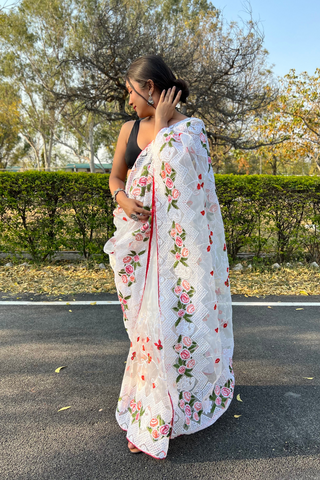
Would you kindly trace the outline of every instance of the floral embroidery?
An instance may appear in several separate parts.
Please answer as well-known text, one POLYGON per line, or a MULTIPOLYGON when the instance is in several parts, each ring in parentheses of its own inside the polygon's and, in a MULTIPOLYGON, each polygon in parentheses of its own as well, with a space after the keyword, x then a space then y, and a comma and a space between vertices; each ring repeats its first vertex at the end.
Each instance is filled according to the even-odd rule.
MULTIPOLYGON (((151 229, 152 215, 150 215, 146 223, 145 223, 138 229, 131 233, 135 238, 136 241, 148 241, 150 237, 151 229)), ((149 211, 151 211, 151 207, 147 206, 142 207, 149 211)))
POLYGON ((178 134, 174 134, 173 131, 172 129, 169 134, 167 133, 164 134, 165 142, 160 148, 160 153, 167 144, 170 147, 174 146, 172 142, 181 142, 180 135, 181 137, 182 132, 178 134))
MULTIPOLYGON (((219 385, 215 386, 213 393, 209 397, 210 401, 211 399, 213 403, 210 413, 214 413, 216 407, 225 408, 227 401, 233 397, 233 386, 232 388, 233 381, 232 379, 228 379, 228 380, 221 389, 219 385)), ((229 368, 230 370, 230 365, 229 368)))
POLYGON ((177 223, 173 220, 171 229, 168 232, 174 241, 174 247, 171 253, 175 255, 176 260, 172 268, 176 268, 179 263, 181 263, 185 266, 188 267, 187 261, 186 261, 189 255, 189 250, 185 246, 184 242, 186 237, 186 233, 184 229, 177 223))
POLYGON ((129 254, 123 258, 123 262, 125 265, 123 269, 118 272, 118 275, 122 277, 121 278, 123 283, 128 285, 129 286, 136 282, 135 276, 134 274, 137 267, 141 267, 141 265, 139 261, 140 260, 140 256, 144 254, 146 250, 142 250, 144 251, 137 253, 135 251, 131 251, 131 254, 129 254))
POLYGON ((163 437, 167 437, 170 435, 172 427, 168 424, 166 424, 160 415, 156 415, 158 416, 151 419, 148 427, 147 428, 150 433, 153 440, 156 441, 163 438, 163 437))
POLYGON ((183 280, 182 281, 180 277, 177 282, 177 286, 171 289, 179 299, 177 303, 177 306, 172 308, 176 313, 179 318, 175 323, 176 328, 182 319, 188 322, 192 323, 191 316, 194 314, 195 310, 194 304, 191 302, 190 298, 194 295, 195 291, 194 287, 190 285, 187 280, 183 280))
POLYGON ((142 403, 140 399, 137 403, 135 399, 135 398, 130 401, 130 407, 128 407, 128 411, 130 412, 131 418, 131 424, 133 424, 136 422, 140 423, 139 424, 139 428, 141 428, 141 418, 145 411, 142 406, 142 403))
POLYGON ((179 354, 178 362, 173 365, 178 371, 178 375, 176 380, 177 384, 184 374, 186 377, 192 377, 191 373, 196 363, 192 356, 193 352, 198 347, 197 343, 187 336, 180 335, 178 338, 178 343, 173 346, 174 350, 179 354))
POLYGON ((168 163, 162 162, 160 175, 162 179, 165 184, 165 194, 167 197, 169 204, 167 209, 167 213, 170 210, 171 206, 178 209, 177 202, 180 195, 180 191, 174 187, 174 183, 176 172, 168 163))
POLYGON ((123 295, 119 290, 119 300, 121 304, 121 308, 124 315, 125 320, 127 320, 127 318, 125 314, 125 310, 128 310, 128 301, 131 297, 131 295, 129 295, 125 297, 123 297, 123 295))
POLYGON ((192 394, 188 391, 183 391, 185 392, 180 392, 179 397, 179 405, 180 409, 184 412, 185 416, 185 422, 184 427, 186 430, 189 428, 191 419, 199 424, 201 419, 201 415, 203 412, 203 407, 201 402, 192 394))
POLYGON ((139 196, 141 197, 145 196, 146 192, 150 192, 152 183, 152 177, 149 173, 149 168, 147 167, 151 164, 148 164, 143 167, 140 177, 135 179, 132 184, 129 191, 133 197, 139 196))

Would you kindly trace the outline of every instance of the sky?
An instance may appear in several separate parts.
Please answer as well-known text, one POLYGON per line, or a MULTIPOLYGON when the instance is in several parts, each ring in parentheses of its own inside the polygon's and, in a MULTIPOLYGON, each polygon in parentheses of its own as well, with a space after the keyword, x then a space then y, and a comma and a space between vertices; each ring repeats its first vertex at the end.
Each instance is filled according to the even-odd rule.
MULTIPOLYGON (((259 21, 265 36, 264 46, 269 51, 269 64, 274 64, 273 71, 276 77, 288 74, 290 69, 295 69, 298 74, 306 70, 310 76, 314 74, 316 68, 320 68, 320 0, 306 0, 302 1, 292 0, 250 0, 253 19, 259 21)), ((245 11, 246 3, 242 0, 212 0, 212 4, 222 12, 224 18, 228 21, 237 21, 240 17, 246 20, 248 16, 245 11)))

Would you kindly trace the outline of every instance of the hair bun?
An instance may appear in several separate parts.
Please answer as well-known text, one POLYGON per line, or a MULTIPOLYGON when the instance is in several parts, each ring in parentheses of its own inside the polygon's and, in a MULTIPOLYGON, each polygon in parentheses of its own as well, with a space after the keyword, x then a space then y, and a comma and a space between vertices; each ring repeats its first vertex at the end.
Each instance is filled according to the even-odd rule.
POLYGON ((179 102, 180 100, 182 103, 186 103, 186 100, 189 95, 189 88, 187 83, 185 80, 178 78, 179 79, 175 79, 174 84, 177 88, 178 90, 182 90, 182 91, 179 102))

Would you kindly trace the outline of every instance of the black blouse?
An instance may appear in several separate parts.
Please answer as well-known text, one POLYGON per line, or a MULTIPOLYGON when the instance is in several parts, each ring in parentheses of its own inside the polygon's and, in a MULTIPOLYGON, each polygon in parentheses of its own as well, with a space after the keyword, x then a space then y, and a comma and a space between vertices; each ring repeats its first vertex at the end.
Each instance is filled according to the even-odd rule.
POLYGON ((137 137, 139 129, 139 127, 141 119, 137 119, 139 120, 136 120, 130 133, 125 154, 125 160, 128 167, 130 169, 132 168, 135 162, 135 161, 142 150, 138 147, 137 142, 137 137))

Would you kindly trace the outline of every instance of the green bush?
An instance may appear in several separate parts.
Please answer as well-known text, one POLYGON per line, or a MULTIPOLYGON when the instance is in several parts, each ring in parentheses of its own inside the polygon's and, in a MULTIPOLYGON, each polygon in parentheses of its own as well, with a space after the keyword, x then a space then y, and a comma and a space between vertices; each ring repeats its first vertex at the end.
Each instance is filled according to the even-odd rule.
MULTIPOLYGON (((79 251, 87 259, 96 254, 106 261, 108 257, 103 252, 104 243, 114 234, 113 215, 114 205, 109 189, 109 175, 81 173, 47 172, 30 171, 21 173, 5 172, 0 174, 0 251, 15 253, 29 252, 36 263, 51 258, 56 251, 63 250, 79 251)), ((294 258, 302 258, 307 256, 309 260, 320 261, 320 177, 298 176, 246 175, 229 175, 215 174, 216 188, 224 223, 227 247, 230 259, 235 260, 242 248, 257 256, 263 252, 273 254, 275 260, 281 262, 294 258), (305 227, 312 224, 312 228, 305 227)))

